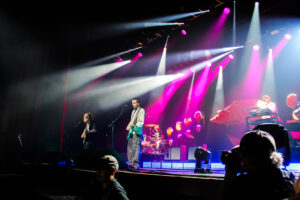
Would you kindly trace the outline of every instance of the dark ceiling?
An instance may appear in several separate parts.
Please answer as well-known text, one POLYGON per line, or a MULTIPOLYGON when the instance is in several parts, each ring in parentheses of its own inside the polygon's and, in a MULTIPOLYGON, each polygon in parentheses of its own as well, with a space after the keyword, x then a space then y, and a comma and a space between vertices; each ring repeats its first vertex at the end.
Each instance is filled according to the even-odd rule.
MULTIPOLYGON (((102 33, 104 25, 121 22, 140 21, 157 17, 193 11, 209 9, 212 11, 208 15, 213 17, 215 13, 227 6, 232 7, 232 0, 202 0, 185 3, 179 5, 175 2, 161 1, 144 1, 136 2, 128 1, 124 2, 113 1, 97 2, 81 1, 78 3, 74 1, 68 4, 64 4, 50 1, 48 2, 41 1, 33 3, 27 3, 3 5, 0 10, 0 24, 1 30, 0 39, 2 44, 0 48, 2 63, 6 64, 10 62, 22 63, 22 58, 34 48, 44 56, 56 63, 65 63, 66 56, 72 49, 73 57, 77 58, 76 64, 135 47, 137 43, 148 38, 154 37, 158 30, 156 29, 141 31, 136 31, 129 34, 110 35, 110 37, 103 37, 102 33), (6 59, 12 57, 6 55, 11 51, 16 54, 14 59, 6 59), (89 49, 96 49, 97 54, 93 55, 89 53, 89 49), (41 53, 46 51, 45 55, 41 53), (23 54, 20 56, 16 53, 23 54)), ((295 0, 280 0, 276 1, 268 0, 260 0, 260 9, 262 14, 274 16, 299 16, 295 0)), ((236 0, 238 17, 251 16, 253 8, 254 0, 236 0)), ((166 28, 168 32, 171 29, 166 28)))

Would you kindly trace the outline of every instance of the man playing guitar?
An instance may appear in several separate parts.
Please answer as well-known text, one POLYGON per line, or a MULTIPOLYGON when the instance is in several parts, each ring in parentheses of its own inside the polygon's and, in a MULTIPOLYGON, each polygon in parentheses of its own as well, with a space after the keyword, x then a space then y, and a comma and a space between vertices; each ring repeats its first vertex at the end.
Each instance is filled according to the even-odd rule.
POLYGON ((85 129, 81 135, 81 137, 83 140, 84 149, 87 150, 91 149, 92 148, 94 135, 96 133, 94 117, 93 116, 90 112, 83 114, 83 122, 86 123, 85 129))
POLYGON ((140 99, 138 98, 133 98, 132 101, 132 106, 134 110, 133 110, 131 115, 131 119, 126 129, 128 131, 129 131, 127 138, 128 142, 127 149, 127 154, 129 165, 129 169, 138 169, 139 167, 139 161, 141 145, 142 135, 143 135, 142 131, 144 123, 145 114, 145 110, 144 109, 140 107, 140 99))

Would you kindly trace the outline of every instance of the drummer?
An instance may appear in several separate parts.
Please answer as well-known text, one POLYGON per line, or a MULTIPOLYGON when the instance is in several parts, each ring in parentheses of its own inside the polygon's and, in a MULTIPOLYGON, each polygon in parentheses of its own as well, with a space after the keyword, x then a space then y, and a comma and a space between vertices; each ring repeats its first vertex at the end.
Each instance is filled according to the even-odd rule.
POLYGON ((164 135, 162 133, 159 125, 154 126, 154 130, 153 128, 151 139, 156 141, 162 139, 160 138, 164 135))
POLYGON ((156 149, 159 150, 161 145, 162 140, 163 142, 164 136, 165 135, 163 135, 159 125, 158 125, 154 127, 154 132, 152 138, 156 143, 156 149))

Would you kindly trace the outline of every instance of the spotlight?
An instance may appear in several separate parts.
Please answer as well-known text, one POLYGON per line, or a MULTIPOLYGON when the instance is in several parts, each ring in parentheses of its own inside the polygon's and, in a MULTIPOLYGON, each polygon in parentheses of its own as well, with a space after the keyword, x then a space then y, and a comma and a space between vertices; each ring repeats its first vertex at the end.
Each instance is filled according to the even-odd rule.
POLYGON ((181 31, 182 36, 183 35, 187 35, 187 33, 183 28, 181 31))
POLYGON ((188 126, 192 123, 192 119, 189 117, 184 119, 184 123, 187 127, 188 126))
POLYGON ((207 62, 206 66, 209 67, 213 66, 212 65, 212 63, 211 62, 207 62))
POLYGON ((177 136, 178 140, 179 139, 183 136, 182 135, 180 132, 177 136))
POLYGON ((117 63, 123 62, 123 59, 122 58, 118 58, 116 62, 117 63))
POLYGON ((200 120, 204 118, 204 115, 200 112, 202 111, 196 111, 194 115, 194 118, 196 122, 200 122, 200 120))
POLYGON ((189 70, 193 73, 196 71, 194 70, 196 69, 192 68, 189 70))
POLYGON ((260 49, 260 46, 258 45, 254 45, 253 47, 253 51, 254 50, 256 51, 260 49))
POLYGON ((285 34, 285 39, 289 40, 293 37, 292 36, 291 34, 285 34))
POLYGON ((232 54, 230 54, 229 57, 230 59, 234 59, 234 55, 232 54))
POLYGON ((224 7, 223 13, 227 15, 230 13, 230 8, 226 7, 225 9, 224 7))
POLYGON ((142 57, 143 55, 140 51, 137 55, 138 57, 142 57))
POLYGON ((191 135, 191 130, 189 129, 187 131, 186 129, 186 134, 189 138, 191 135))
POLYGON ((259 6, 259 2, 255 2, 255 6, 259 6))
POLYGON ((167 130, 167 135, 170 137, 171 136, 173 132, 173 128, 171 127, 170 126, 167 130))
POLYGON ((201 131, 201 125, 199 123, 196 127, 196 131, 199 132, 201 131))
POLYGON ((181 131, 182 129, 182 122, 177 122, 176 125, 176 129, 177 131, 181 131))
POLYGON ((171 147, 173 143, 173 140, 171 139, 169 139, 169 147, 171 147))

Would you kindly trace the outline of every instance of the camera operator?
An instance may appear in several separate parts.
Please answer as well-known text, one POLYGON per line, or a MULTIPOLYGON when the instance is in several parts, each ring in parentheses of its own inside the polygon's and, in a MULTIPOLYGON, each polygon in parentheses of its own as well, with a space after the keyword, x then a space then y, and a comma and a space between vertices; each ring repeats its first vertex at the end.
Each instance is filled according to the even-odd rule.
POLYGON ((283 159, 281 154, 276 152, 276 146, 274 138, 269 133, 259 130, 254 130, 245 134, 241 140, 240 146, 234 147, 231 152, 222 152, 222 162, 226 165, 225 170, 226 170, 225 175, 224 185, 222 193, 222 199, 282 199, 295 195, 293 184, 295 178, 292 173, 285 170, 281 170, 283 159))

